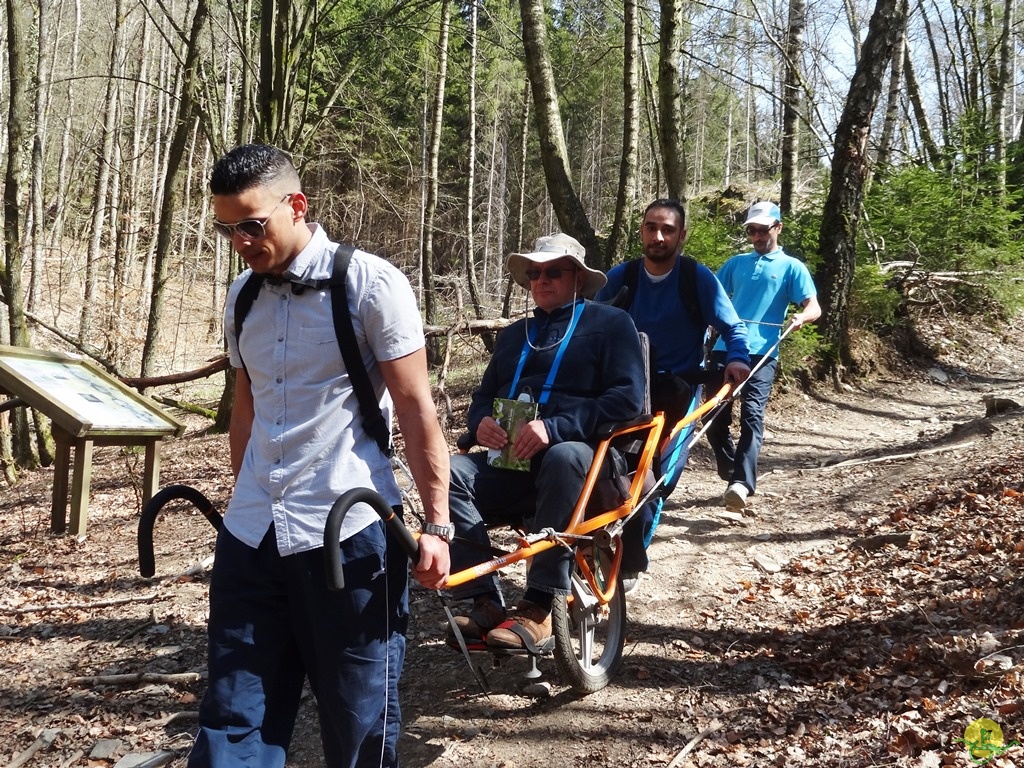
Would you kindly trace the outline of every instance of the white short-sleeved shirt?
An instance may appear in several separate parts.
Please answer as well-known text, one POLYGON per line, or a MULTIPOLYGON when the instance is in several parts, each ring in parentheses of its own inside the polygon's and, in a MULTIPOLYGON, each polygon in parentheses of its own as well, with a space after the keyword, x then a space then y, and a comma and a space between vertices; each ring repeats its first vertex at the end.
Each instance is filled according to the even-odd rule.
MULTIPOLYGON (((249 546, 257 547, 273 522, 279 553, 286 555, 322 547, 325 522, 332 505, 343 492, 358 487, 373 487, 392 505, 400 503, 400 494, 390 463, 363 428, 357 401, 344 365, 333 323, 330 288, 308 288, 296 294, 289 283, 273 285, 265 281, 244 322, 242 336, 236 343, 234 306, 241 287, 250 274, 248 269, 229 288, 225 311, 225 332, 232 366, 246 368, 251 382, 255 414, 251 435, 224 522, 230 532, 249 546)), ((401 271, 380 258, 356 249, 347 272, 347 295, 356 338, 386 421, 391 424, 392 403, 376 361, 399 359, 424 347, 422 322, 411 286, 401 271)), ((288 281, 311 283, 330 279, 336 247, 319 225, 310 224, 313 236, 283 275, 288 281)), ((340 537, 349 538, 378 518, 370 506, 359 504, 346 515, 340 537)))

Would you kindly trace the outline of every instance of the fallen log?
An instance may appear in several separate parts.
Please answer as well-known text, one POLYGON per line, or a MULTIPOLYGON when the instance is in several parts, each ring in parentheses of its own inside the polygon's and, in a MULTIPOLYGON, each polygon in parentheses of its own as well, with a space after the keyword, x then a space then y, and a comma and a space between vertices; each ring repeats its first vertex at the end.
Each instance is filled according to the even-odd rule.
POLYGON ((192 672, 180 673, 149 673, 142 672, 136 673, 101 675, 73 677, 70 682, 76 685, 131 685, 160 683, 173 685, 194 683, 201 679, 201 674, 192 672))

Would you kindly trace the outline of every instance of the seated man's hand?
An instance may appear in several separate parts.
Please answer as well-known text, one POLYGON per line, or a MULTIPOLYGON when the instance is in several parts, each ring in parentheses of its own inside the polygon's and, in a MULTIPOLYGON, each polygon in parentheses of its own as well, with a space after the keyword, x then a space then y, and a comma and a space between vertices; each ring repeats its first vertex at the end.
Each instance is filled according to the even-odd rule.
POLYGON ((495 419, 490 416, 485 416, 481 421, 477 429, 476 436, 476 441, 478 445, 484 448, 499 450, 503 448, 508 441, 508 436, 495 419))
POLYGON ((726 366, 724 373, 724 381, 730 385, 733 391, 749 377, 750 369, 748 365, 738 361, 733 361, 726 366))
POLYGON ((529 459, 550 445, 550 439, 543 421, 538 419, 528 422, 519 429, 513 449, 514 456, 519 459, 529 459))
POLYGON ((447 580, 450 567, 449 544, 442 539, 431 535, 424 535, 419 538, 420 555, 419 560, 412 568, 412 574, 423 587, 434 590, 442 588, 447 580))

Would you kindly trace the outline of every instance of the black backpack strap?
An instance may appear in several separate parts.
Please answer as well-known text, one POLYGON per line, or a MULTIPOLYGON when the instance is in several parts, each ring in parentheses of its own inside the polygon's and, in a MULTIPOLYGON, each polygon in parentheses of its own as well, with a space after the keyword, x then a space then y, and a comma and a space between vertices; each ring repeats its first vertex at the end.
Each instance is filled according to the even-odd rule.
POLYGON ((354 249, 351 245, 340 244, 335 252, 332 276, 330 282, 333 320, 340 351, 357 399, 364 429, 376 442, 385 456, 390 458, 393 454, 390 429, 382 413, 367 371, 363 363, 351 318, 346 288, 346 274, 354 249))
MULTIPOLYGON (((239 351, 239 358, 241 355, 239 342, 244 321, 260 292, 264 279, 264 275, 253 272, 243 285, 236 299, 234 307, 234 326, 236 345, 239 351)), ((245 369, 244 359, 242 368, 245 369)))
POLYGON ((623 308, 627 309, 631 307, 637 294, 640 268, 643 259, 638 258, 626 262, 624 271, 623 282, 623 287, 628 290, 628 295, 626 296, 623 308))
MULTIPOLYGON (((681 262, 678 278, 678 288, 680 299, 691 318, 698 327, 704 324, 703 316, 699 303, 697 285, 697 261, 680 253, 679 258, 681 262)), ((635 299, 637 292, 642 258, 626 261, 623 279, 623 286, 628 289, 628 295, 625 300, 625 308, 630 307, 635 299)))
POLYGON ((697 261, 680 253, 681 266, 679 272, 679 294, 682 302, 694 323, 697 327, 706 326, 700 307, 697 288, 697 261))

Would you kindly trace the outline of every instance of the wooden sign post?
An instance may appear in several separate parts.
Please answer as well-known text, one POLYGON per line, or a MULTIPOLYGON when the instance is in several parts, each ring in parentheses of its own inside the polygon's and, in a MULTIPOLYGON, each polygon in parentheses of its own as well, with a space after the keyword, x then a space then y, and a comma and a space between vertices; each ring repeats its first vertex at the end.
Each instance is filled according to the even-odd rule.
POLYGON ((169 435, 181 436, 186 426, 165 412, 159 406, 85 359, 57 353, 0 345, 0 390, 22 403, 43 413, 52 421, 57 451, 51 514, 51 532, 62 533, 67 529, 67 506, 70 474, 71 505, 70 528, 75 536, 86 533, 93 447, 111 445, 145 445, 143 488, 143 505, 156 493, 159 482, 159 441, 169 435))

